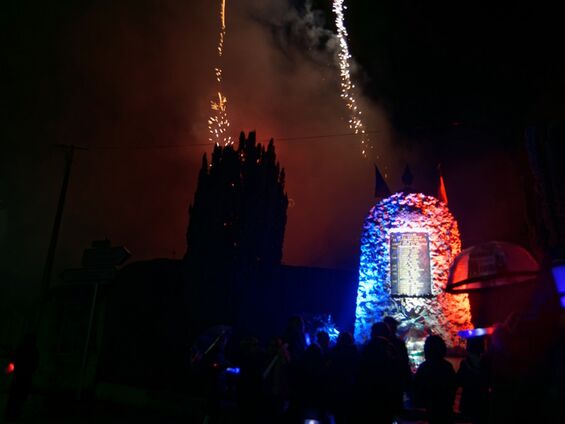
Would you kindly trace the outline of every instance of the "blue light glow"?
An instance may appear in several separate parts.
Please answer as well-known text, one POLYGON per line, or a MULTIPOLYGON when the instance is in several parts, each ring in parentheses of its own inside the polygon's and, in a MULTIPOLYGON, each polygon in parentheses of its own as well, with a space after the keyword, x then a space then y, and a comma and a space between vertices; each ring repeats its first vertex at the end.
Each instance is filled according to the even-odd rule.
POLYGON ((336 328, 335 324, 332 319, 331 315, 326 315, 328 316, 323 316, 319 318, 317 322, 317 326, 314 334, 316 334, 320 331, 324 331, 328 334, 331 343, 335 343, 340 333, 340 331, 336 328))
POLYGON ((560 264, 552 267, 552 273, 555 284, 560 297, 561 306, 565 309, 565 264, 560 264))
POLYGON ((492 334, 495 328, 489 327, 485 328, 478 328, 459 331, 458 334, 461 337, 466 339, 474 337, 478 337, 492 334))

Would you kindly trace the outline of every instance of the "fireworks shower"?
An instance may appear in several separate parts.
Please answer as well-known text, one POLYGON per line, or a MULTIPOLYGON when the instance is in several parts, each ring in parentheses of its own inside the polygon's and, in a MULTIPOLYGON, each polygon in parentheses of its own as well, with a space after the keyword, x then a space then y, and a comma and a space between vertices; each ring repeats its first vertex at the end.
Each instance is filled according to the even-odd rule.
POLYGON ((227 134, 230 125, 227 113, 227 97, 222 94, 222 87, 223 71, 221 63, 222 62, 224 41, 226 34, 226 0, 221 0, 220 7, 220 27, 218 47, 218 63, 214 70, 217 84, 217 98, 210 101, 212 114, 208 120, 208 126, 210 135, 209 140, 218 145, 220 144, 229 145, 233 143, 232 137, 227 134))
POLYGON ((355 86, 351 80, 351 66, 350 62, 351 56, 347 42, 347 30, 344 21, 344 11, 347 7, 344 4, 344 0, 334 0, 332 9, 335 14, 335 22, 337 30, 338 44, 338 50, 337 54, 340 71, 341 87, 341 98, 344 100, 349 111, 349 117, 348 124, 355 134, 360 135, 361 147, 361 153, 366 159, 368 149, 372 148, 365 130, 362 118, 362 112, 356 101, 354 92, 355 86))
MULTIPOLYGON (((364 125, 362 112, 355 95, 355 85, 352 81, 351 74, 351 57, 347 41, 348 32, 344 22, 344 12, 347 8, 343 0, 333 0, 332 9, 335 15, 335 22, 337 30, 338 48, 337 53, 337 63, 339 70, 341 91, 340 96, 345 102, 348 112, 348 125, 355 135, 360 137, 362 157, 366 158, 369 151, 372 147, 364 125)), ((219 14, 220 22, 219 39, 217 48, 218 62, 214 69, 217 86, 217 94, 210 102, 211 114, 208 120, 209 140, 217 145, 233 145, 233 137, 228 134, 230 124, 227 111, 227 96, 222 92, 223 70, 222 64, 226 31, 226 0, 221 0, 219 14)))

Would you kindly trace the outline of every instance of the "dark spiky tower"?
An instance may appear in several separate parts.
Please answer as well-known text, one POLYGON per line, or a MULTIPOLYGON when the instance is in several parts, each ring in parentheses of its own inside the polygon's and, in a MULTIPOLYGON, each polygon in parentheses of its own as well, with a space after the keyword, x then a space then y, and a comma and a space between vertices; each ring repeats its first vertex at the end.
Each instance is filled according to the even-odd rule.
POLYGON ((251 132, 247 138, 241 133, 237 150, 232 146, 215 146, 210 164, 204 154, 193 204, 189 207, 189 223, 187 233, 187 250, 186 259, 194 266, 211 273, 237 275, 238 280, 247 278, 258 269, 267 269, 280 264, 287 213, 288 199, 284 190, 285 174, 276 159, 274 144, 272 138, 266 148, 256 142, 255 132, 251 132))

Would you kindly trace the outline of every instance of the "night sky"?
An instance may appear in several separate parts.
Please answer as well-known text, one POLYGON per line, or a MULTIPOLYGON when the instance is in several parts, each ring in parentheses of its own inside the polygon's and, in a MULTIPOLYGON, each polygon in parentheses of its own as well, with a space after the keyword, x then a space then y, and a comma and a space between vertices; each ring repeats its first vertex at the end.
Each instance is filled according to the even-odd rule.
MULTIPOLYGON (((224 88, 233 132, 256 130, 260 141, 274 136, 278 157, 287 174, 287 190, 290 200, 283 261, 288 264, 342 268, 357 267, 361 223, 373 202, 373 162, 378 162, 394 191, 402 188, 399 177, 407 163, 412 167, 416 188, 435 194, 438 162, 442 164, 451 208, 460 223, 464 246, 489 239, 525 240, 521 153, 524 127, 563 115, 562 27, 557 11, 539 2, 525 6, 494 4, 410 1, 350 1, 346 17, 360 101, 375 149, 367 160, 361 158, 358 140, 348 134, 346 109, 339 96, 338 70, 334 61, 335 31, 329 2, 314 1, 312 14, 301 1, 228 0, 224 66, 224 88)), ((56 274, 66 267, 79 267, 82 251, 92 240, 106 237, 131 249, 134 260, 183 257, 185 250, 185 230, 202 154, 209 151, 207 127, 210 100, 215 94, 214 71, 219 24, 219 2, 170 0, 90 1, 18 1, 2 7, 4 62, 8 77, 4 79, 0 196, 1 298, 29 298, 40 280, 63 171, 64 154, 52 144, 74 144, 89 148, 76 154, 56 260, 56 274)))

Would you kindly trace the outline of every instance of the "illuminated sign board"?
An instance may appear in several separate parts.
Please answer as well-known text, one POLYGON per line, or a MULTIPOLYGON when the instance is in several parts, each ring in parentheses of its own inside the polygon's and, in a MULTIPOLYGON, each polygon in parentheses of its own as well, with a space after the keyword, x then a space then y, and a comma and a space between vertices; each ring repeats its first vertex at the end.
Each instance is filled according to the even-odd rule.
POLYGON ((390 232, 390 264, 391 296, 432 296, 431 286, 430 263, 429 238, 427 233, 421 232, 390 232))

